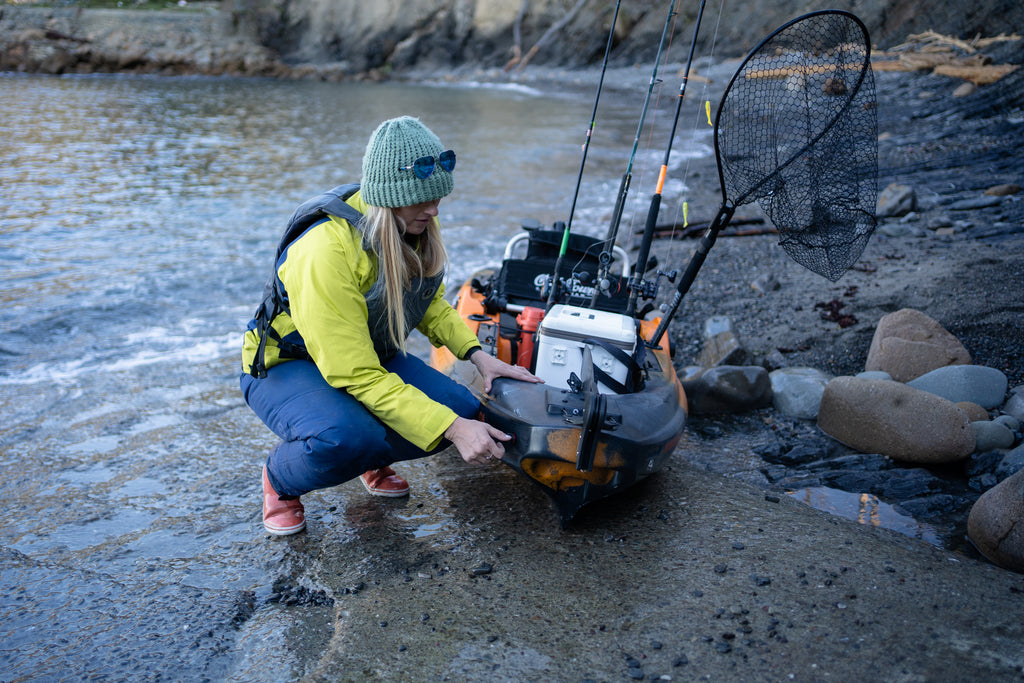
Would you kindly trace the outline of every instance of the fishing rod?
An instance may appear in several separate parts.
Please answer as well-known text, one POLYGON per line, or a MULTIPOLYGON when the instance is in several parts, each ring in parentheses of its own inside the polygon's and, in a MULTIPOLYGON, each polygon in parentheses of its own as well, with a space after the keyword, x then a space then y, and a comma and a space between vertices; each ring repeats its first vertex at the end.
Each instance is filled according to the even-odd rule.
POLYGON ((629 286, 630 292, 626 312, 630 316, 635 314, 637 297, 643 291, 645 296, 653 295, 652 288, 644 281, 644 277, 655 230, 672 148, 693 60, 706 0, 701 0, 692 38, 687 61, 678 97, 671 131, 665 153, 663 163, 660 169, 655 192, 651 198, 642 240, 635 267, 629 286))
POLYGON ((581 186, 584 169, 596 119, 598 107, 615 31, 621 0, 617 0, 614 10, 603 60, 601 72, 590 121, 585 140, 582 157, 568 219, 563 233, 558 256, 556 260, 554 271, 549 289, 547 309, 551 308, 557 299, 558 281, 559 274, 565 254, 567 250, 572 223, 581 186))
POLYGON ((591 299, 591 307, 595 306, 599 292, 609 286, 607 279, 612 257, 612 253, 632 180, 632 170, 653 91, 658 81, 658 70, 666 38, 669 34, 670 27, 675 15, 675 0, 672 0, 662 33, 653 69, 630 155, 625 172, 621 180, 615 205, 602 251, 599 257, 599 267, 597 277, 597 285, 591 299))

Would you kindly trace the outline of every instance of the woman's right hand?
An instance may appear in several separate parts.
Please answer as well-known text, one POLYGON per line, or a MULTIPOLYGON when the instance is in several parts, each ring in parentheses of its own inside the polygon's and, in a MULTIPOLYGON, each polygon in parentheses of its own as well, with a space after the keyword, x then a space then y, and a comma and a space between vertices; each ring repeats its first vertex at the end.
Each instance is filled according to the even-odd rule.
POLYGON ((443 436, 455 445, 461 456, 467 463, 476 464, 485 464, 491 459, 501 459, 504 454, 504 447, 502 443, 511 440, 511 436, 481 421, 457 417, 445 432, 443 436))

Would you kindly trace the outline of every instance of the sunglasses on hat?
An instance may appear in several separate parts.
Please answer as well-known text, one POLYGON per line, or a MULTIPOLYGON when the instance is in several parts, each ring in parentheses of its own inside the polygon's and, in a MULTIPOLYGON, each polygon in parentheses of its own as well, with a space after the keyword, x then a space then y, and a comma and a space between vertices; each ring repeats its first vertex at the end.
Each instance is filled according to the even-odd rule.
POLYGON ((412 170, 415 176, 420 179, 425 179, 430 177, 438 166, 445 171, 452 172, 455 166, 456 160, 456 156, 454 150, 447 150, 440 153, 437 157, 427 156, 416 159, 411 165, 400 167, 401 171, 412 170))

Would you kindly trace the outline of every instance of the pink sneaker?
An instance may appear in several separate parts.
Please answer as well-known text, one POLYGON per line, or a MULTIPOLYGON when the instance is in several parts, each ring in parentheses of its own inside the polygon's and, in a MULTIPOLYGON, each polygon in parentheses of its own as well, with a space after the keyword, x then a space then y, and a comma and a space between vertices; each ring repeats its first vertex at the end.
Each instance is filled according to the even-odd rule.
POLYGON ((409 494, 410 488, 406 480, 398 476, 391 467, 384 468, 368 471, 360 476, 360 480, 368 492, 372 495, 387 497, 401 497, 409 494))
POLYGON ((265 465, 262 472, 263 500, 263 524, 268 533, 281 536, 295 534, 301 531, 305 528, 304 508, 299 498, 287 500, 282 500, 270 483, 267 474, 265 465))

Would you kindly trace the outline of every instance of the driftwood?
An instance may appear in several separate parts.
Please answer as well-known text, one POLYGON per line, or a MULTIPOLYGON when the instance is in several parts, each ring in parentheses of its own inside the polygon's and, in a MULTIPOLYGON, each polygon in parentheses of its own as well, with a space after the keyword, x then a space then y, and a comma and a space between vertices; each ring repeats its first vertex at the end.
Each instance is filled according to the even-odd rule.
MULTIPOLYGON (((777 234, 777 229, 770 225, 765 226, 765 219, 760 217, 752 218, 735 218, 730 221, 729 226, 720 233, 720 237, 748 236, 766 234, 777 234), (764 226, 762 227, 740 227, 742 226, 764 226)), ((656 225, 653 238, 660 239, 684 239, 700 237, 710 226, 710 221, 685 224, 679 223, 656 225)), ((634 233, 639 234, 643 233, 643 228, 638 228, 634 233)))
POLYGON ((516 18, 513 24, 513 36, 512 57, 505 65, 504 70, 508 71, 520 61, 522 52, 521 43, 521 30, 522 22, 528 8, 529 0, 523 0, 516 18))
POLYGON ((931 70, 936 74, 964 79, 978 85, 990 84, 1014 71, 1018 65, 1010 64, 992 65, 989 57, 978 53, 979 50, 999 42, 1022 40, 1020 35, 1002 35, 990 38, 977 37, 969 42, 930 31, 909 36, 908 41, 887 51, 873 54, 872 67, 878 71, 906 71, 931 70))
POLYGON ((578 0, 572 8, 568 11, 564 17, 550 26, 536 43, 530 49, 525 56, 520 58, 521 50, 520 39, 514 36, 521 33, 521 24, 528 6, 528 0, 524 0, 513 28, 514 39, 513 58, 504 66, 505 72, 516 66, 517 70, 522 70, 544 45, 550 42, 558 32, 568 24, 582 8, 588 0, 578 0))

